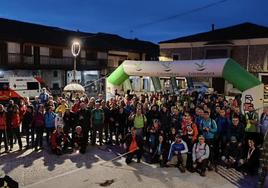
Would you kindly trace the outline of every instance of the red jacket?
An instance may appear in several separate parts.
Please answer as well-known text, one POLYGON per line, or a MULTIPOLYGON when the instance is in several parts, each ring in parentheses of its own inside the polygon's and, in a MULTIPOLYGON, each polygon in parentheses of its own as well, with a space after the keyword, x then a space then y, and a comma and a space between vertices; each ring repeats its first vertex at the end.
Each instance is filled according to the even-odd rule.
POLYGON ((55 149, 59 146, 61 146, 61 142, 64 141, 62 142, 67 143, 67 137, 63 132, 61 135, 56 131, 58 130, 54 130, 54 131, 51 135, 51 145, 52 149, 55 149))
POLYGON ((21 122, 20 115, 19 113, 15 112, 13 112, 12 117, 12 128, 18 128, 19 127, 21 122))
POLYGON ((5 130, 6 128, 6 116, 5 112, 1 112, 3 113, 0 113, 0 130, 5 130))

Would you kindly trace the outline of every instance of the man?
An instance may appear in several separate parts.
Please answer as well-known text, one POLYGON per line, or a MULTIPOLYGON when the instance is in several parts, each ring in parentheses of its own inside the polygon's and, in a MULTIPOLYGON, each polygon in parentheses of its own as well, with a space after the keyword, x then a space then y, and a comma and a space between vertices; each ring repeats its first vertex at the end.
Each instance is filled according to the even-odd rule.
POLYGON ((47 103, 49 99, 49 95, 46 90, 46 88, 42 88, 42 91, 39 96, 40 103, 43 104, 47 103))
POLYGON ((78 112, 77 113, 78 120, 78 124, 81 126, 84 131, 83 131, 85 135, 85 138, 87 141, 88 142, 90 127, 90 111, 87 107, 87 105, 83 102, 80 103, 80 108, 78 112))
POLYGON ((139 135, 137 135, 137 132, 135 127, 134 126, 131 130, 131 133, 130 133, 126 136, 124 144, 124 149, 125 147, 126 152, 128 152, 126 160, 126 163, 129 164, 132 162, 132 158, 134 157, 135 154, 137 157, 137 163, 141 163, 140 162, 142 156, 143 146, 143 138, 139 135))
POLYGON ((141 136, 142 138, 143 136, 143 128, 146 126, 147 120, 146 116, 143 113, 142 115, 142 110, 141 108, 137 108, 136 113, 137 114, 133 114, 130 118, 132 121, 133 119, 134 126, 136 129, 137 135, 141 136))
POLYGON ((239 116, 233 116, 232 121, 229 132, 228 141, 233 135, 236 138, 238 143, 241 144, 244 142, 244 126, 240 121, 240 120, 239 116))
POLYGON ((67 151, 68 143, 69 145, 69 140, 68 136, 64 133, 62 125, 59 125, 56 130, 55 129, 51 136, 51 146, 52 152, 56 154, 57 155, 61 155, 67 151))
POLYGON ((204 137, 206 140, 206 142, 209 146, 211 151, 210 150, 210 154, 209 158, 210 164, 209 169, 212 170, 212 165, 216 166, 215 167, 216 172, 217 171, 215 159, 215 149, 216 147, 215 138, 217 131, 217 126, 216 122, 212 119, 210 117, 210 112, 208 111, 204 111, 204 116, 203 114, 204 119, 201 121, 200 128, 202 132, 201 132, 204 137))
POLYGON ((0 149, 1 151, 1 146, 2 140, 4 140, 5 152, 8 152, 8 142, 7 133, 6 116, 6 112, 4 111, 4 107, 1 103, 0 106, 0 149))
POLYGON ((95 145, 96 143, 96 132, 98 131, 99 140, 99 144, 102 145, 103 141, 103 137, 104 121, 104 113, 103 109, 100 108, 100 103, 98 102, 96 102, 95 107, 91 112, 91 118, 92 134, 92 145, 95 145))
POLYGON ((260 122, 260 126, 261 140, 261 144, 262 144, 264 137, 268 129, 268 107, 266 107, 265 106, 264 111, 261 116, 260 122))
POLYGON ((86 151, 86 145, 87 143, 84 136, 83 131, 81 126, 77 126, 75 129, 75 131, 74 135, 72 139, 73 143, 73 146, 74 150, 78 150, 80 153, 84 154, 86 151))
POLYGON ((240 158, 242 153, 242 149, 241 144, 238 143, 236 137, 234 136, 232 136, 230 140, 230 143, 228 143, 226 148, 223 152, 223 157, 222 155, 221 159, 225 165, 229 168, 234 167, 235 169, 240 158))
POLYGON ((185 143, 182 139, 182 136, 179 134, 177 134, 175 140, 176 141, 172 143, 170 147, 168 158, 168 163, 166 164, 171 164, 171 161, 174 156, 178 157, 177 158, 177 165, 181 172, 184 173, 185 171, 186 162, 188 149, 186 142, 185 143))
POLYGON ((210 151, 209 146, 205 143, 205 139, 203 135, 200 135, 198 139, 199 141, 199 142, 194 144, 192 152, 192 157, 194 164, 193 162, 193 167, 196 171, 200 173, 200 176, 206 176, 205 172, 208 164, 208 160, 210 153, 210 151))
POLYGON ((247 142, 250 138, 255 140, 257 145, 259 144, 259 136, 257 131, 258 122, 258 118, 259 120, 258 114, 255 110, 253 105, 252 105, 248 107, 248 111, 245 116, 246 118, 246 124, 247 122, 245 129, 245 141, 247 142))

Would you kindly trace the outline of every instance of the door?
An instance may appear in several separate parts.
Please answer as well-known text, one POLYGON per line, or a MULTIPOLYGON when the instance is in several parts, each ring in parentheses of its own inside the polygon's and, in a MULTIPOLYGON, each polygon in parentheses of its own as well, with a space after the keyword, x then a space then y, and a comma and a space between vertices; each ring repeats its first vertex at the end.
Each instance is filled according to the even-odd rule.
POLYGON ((6 65, 7 63, 7 44, 4 42, 0 41, 0 65, 6 65))

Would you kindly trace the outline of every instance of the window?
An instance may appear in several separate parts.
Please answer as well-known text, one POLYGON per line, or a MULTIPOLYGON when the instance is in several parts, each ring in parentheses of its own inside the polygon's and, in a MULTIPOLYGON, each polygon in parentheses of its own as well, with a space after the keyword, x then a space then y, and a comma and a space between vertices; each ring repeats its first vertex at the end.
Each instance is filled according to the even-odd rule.
POLYGON ((89 60, 97 60, 97 52, 95 51, 86 51, 86 59, 89 60))
POLYGON ((8 90, 9 88, 9 83, 7 82, 1 82, 0 85, 0 90, 8 90))
POLYGON ((62 58, 63 56, 63 50, 61 49, 55 48, 51 48, 49 49, 50 51, 50 57, 57 58, 62 58))
POLYGON ((53 83, 53 87, 52 85, 53 88, 51 89, 56 89, 54 90, 59 89, 59 83, 53 83))
POLYGON ((37 82, 27 82, 27 90, 38 90, 39 88, 39 83, 37 82))
POLYGON ((53 77, 58 77, 58 71, 53 71, 53 77))
POLYGON ((206 52, 206 59, 222 58, 226 58, 229 57, 228 49, 207 49, 206 52))
POLYGON ((173 60, 180 60, 180 54, 173 54, 173 60))
POLYGON ((24 45, 24 49, 23 53, 24 51, 24 55, 28 56, 32 56, 32 46, 30 45, 24 45))

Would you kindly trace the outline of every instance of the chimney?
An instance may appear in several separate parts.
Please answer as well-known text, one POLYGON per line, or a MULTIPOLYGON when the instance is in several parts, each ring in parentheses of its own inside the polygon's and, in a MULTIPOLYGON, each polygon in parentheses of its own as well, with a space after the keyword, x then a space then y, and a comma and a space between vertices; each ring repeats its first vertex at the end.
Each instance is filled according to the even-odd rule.
POLYGON ((215 29, 215 25, 213 23, 211 26, 211 30, 214 31, 215 29))

